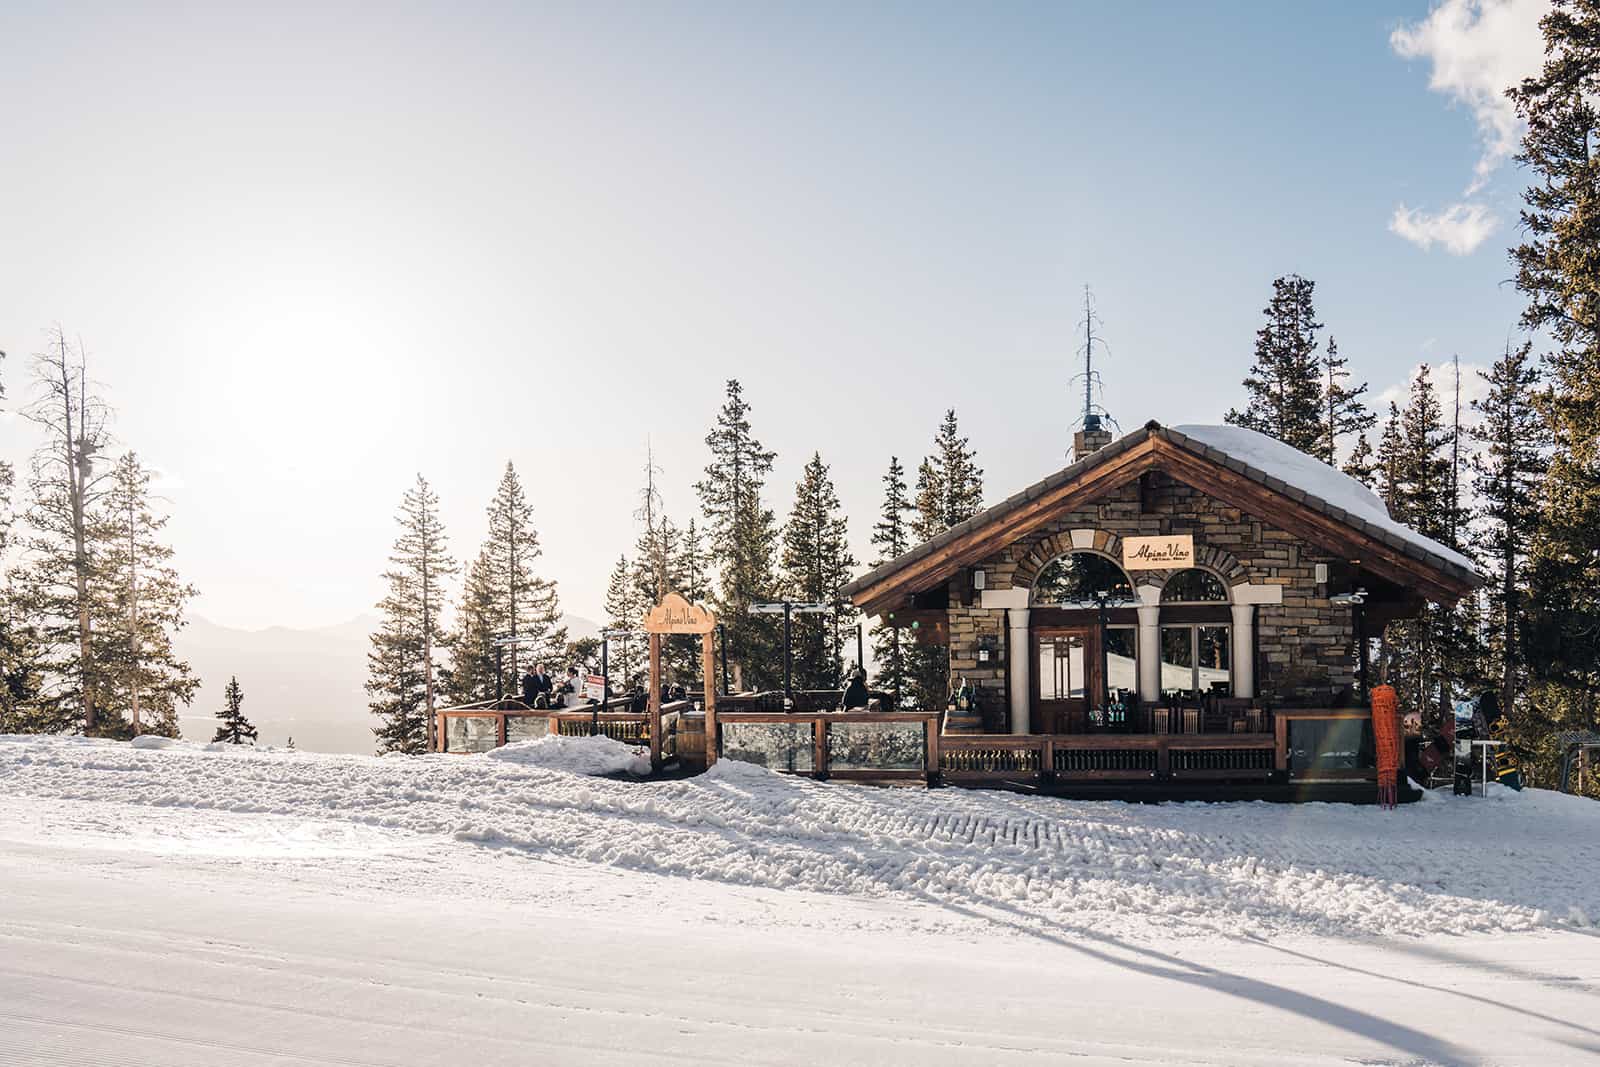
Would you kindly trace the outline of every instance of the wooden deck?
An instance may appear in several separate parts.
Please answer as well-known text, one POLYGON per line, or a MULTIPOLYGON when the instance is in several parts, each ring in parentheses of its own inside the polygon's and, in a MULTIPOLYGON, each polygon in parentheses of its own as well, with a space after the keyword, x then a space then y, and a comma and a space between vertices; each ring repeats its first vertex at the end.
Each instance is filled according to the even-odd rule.
MULTIPOLYGON (((1150 734, 1116 733, 1027 735, 943 734, 941 712, 719 711, 709 718, 683 701, 662 707, 659 772, 692 773, 722 758, 756 763, 781 772, 832 780, 1020 789, 1066 795, 1134 799, 1222 799, 1226 798, 1362 800, 1375 795, 1375 770, 1365 766, 1328 767, 1293 748, 1295 722, 1352 724, 1370 717, 1365 709, 1276 709, 1267 732, 1150 734)), ((651 745, 651 716, 612 708, 549 710, 452 709, 440 714, 440 733, 448 752, 471 752, 552 733, 571 737, 599 733, 630 744, 651 745), (473 720, 471 733, 455 719, 473 720)))

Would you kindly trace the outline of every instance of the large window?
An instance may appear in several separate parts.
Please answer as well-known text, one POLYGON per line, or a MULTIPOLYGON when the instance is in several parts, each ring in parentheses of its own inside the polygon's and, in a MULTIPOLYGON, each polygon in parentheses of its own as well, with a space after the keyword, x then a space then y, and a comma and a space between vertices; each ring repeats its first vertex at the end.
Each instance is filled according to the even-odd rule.
POLYGON ((1196 624, 1192 625, 1164 625, 1161 629, 1161 690, 1168 699, 1196 700, 1202 695, 1231 696, 1231 635, 1227 625, 1196 624))
POLYGON ((1161 600, 1168 603, 1223 603, 1228 601, 1228 590, 1220 579, 1209 571, 1198 568, 1192 568, 1175 573, 1166 583, 1162 590, 1161 600))
POLYGON ((1131 626, 1109 626, 1105 631, 1105 660, 1108 690, 1114 695, 1118 690, 1130 694, 1137 692, 1136 628, 1131 626))
POLYGON ((1038 606, 1084 608, 1097 606, 1102 597, 1108 604, 1125 605, 1133 602, 1133 590, 1127 576, 1119 566, 1106 557, 1092 552, 1076 552, 1053 559, 1042 569, 1034 585, 1033 603, 1038 606))

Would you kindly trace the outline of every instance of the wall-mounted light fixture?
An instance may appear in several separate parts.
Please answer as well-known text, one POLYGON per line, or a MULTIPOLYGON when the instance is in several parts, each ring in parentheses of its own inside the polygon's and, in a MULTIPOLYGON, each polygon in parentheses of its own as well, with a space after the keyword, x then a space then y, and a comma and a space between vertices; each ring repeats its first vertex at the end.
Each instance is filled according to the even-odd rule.
POLYGON ((975 569, 972 574, 972 582, 974 590, 983 591, 986 587, 986 572, 982 569, 975 569))
POLYGON ((1329 576, 1329 566, 1325 563, 1317 563, 1314 567, 1315 582, 1318 584, 1327 584, 1329 576))

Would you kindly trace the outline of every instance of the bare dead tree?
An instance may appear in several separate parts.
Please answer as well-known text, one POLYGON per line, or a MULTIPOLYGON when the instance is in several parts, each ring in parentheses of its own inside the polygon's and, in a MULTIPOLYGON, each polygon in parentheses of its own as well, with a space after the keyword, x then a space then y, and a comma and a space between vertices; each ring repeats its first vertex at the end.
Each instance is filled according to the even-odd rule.
POLYGON ((38 535, 34 547, 44 552, 66 550, 72 582, 71 604, 62 613, 76 616, 77 663, 85 733, 93 733, 97 725, 97 706, 95 700, 90 598, 93 567, 89 544, 88 516, 112 471, 94 473, 94 459, 110 445, 111 409, 90 386, 82 342, 70 343, 59 323, 51 329, 45 351, 35 354, 32 365, 36 396, 20 413, 45 431, 45 441, 32 457, 30 469, 31 508, 29 521, 38 535))

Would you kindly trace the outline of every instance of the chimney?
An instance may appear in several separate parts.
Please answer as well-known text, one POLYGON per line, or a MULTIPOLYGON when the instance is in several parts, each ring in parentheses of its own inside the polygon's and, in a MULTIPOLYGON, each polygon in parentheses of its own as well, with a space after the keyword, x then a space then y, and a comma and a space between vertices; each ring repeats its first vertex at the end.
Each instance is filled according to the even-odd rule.
POLYGON ((1077 462, 1110 443, 1113 435, 1103 427, 1099 415, 1091 414, 1085 417, 1083 428, 1074 434, 1072 460, 1077 462))

